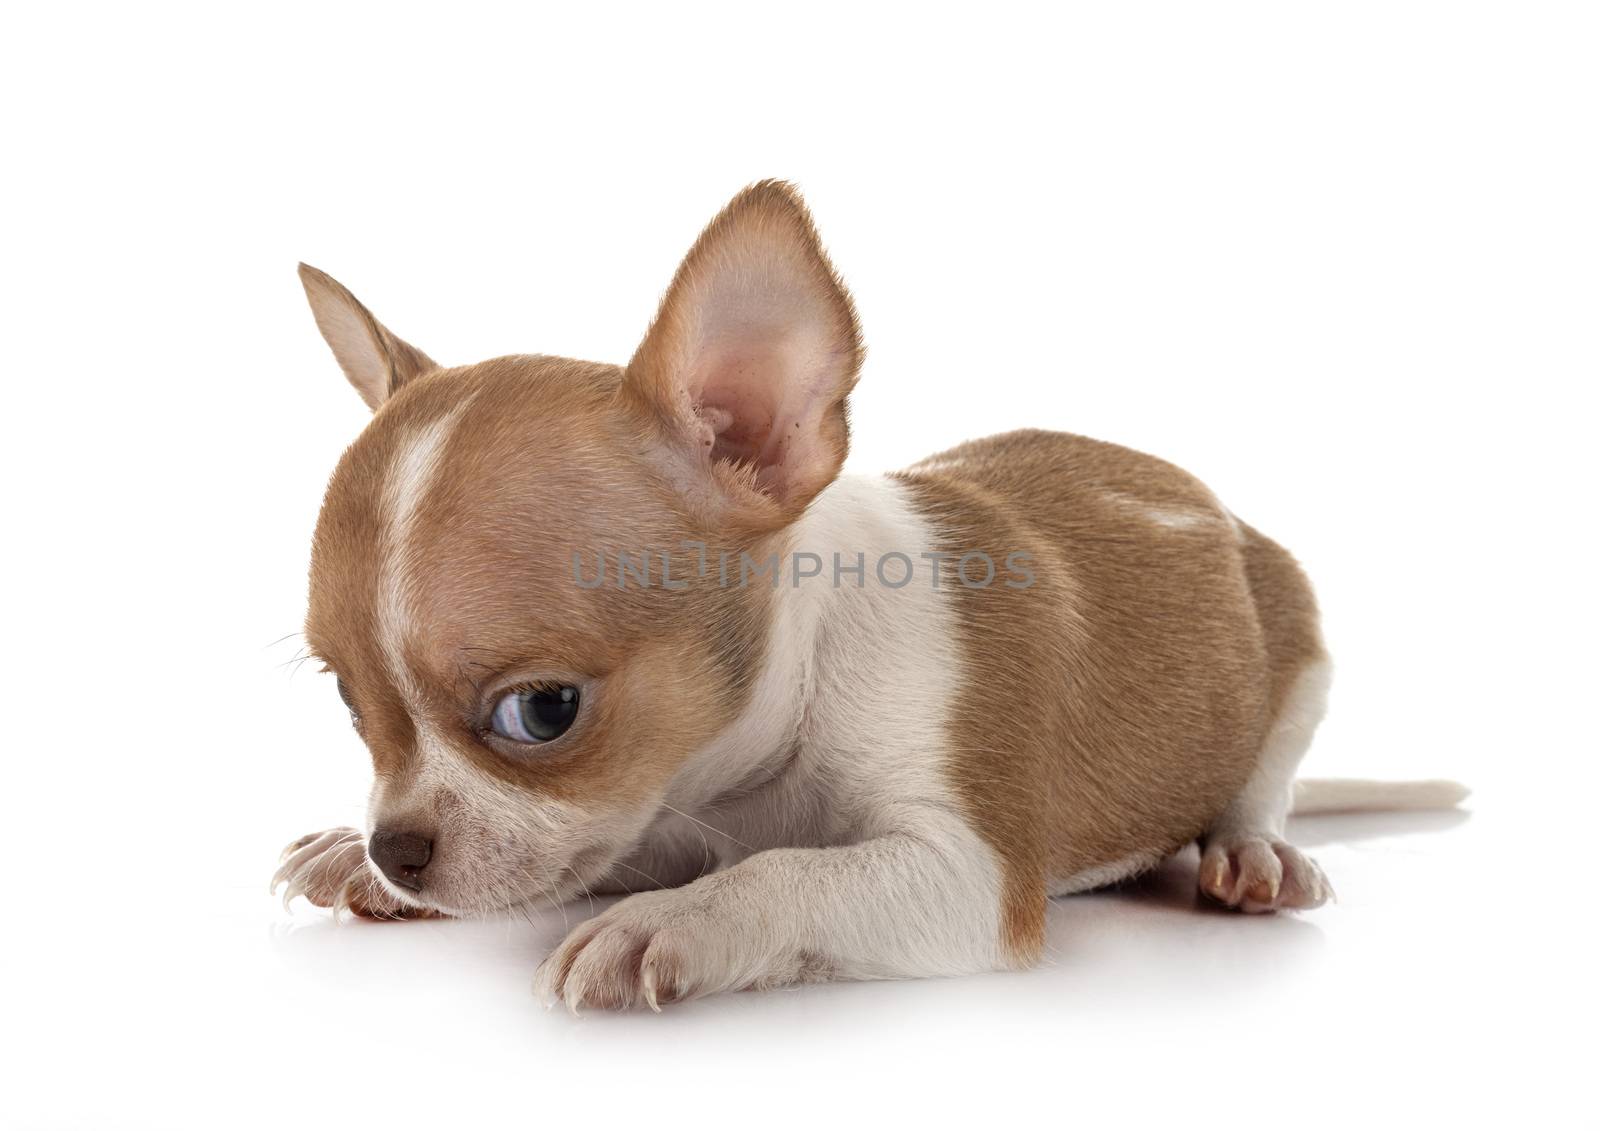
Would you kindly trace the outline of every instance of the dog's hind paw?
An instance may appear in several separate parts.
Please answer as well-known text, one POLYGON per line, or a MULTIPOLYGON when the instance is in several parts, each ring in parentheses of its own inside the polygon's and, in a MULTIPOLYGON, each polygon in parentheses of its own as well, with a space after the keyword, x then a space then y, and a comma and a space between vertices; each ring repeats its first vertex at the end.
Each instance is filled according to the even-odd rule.
POLYGON ((1205 896, 1235 909, 1251 913, 1267 912, 1283 909, 1300 910, 1318 907, 1333 895, 1332 889, 1316 862, 1279 838, 1263 835, 1234 835, 1213 837, 1205 844, 1199 871, 1199 888, 1205 896))

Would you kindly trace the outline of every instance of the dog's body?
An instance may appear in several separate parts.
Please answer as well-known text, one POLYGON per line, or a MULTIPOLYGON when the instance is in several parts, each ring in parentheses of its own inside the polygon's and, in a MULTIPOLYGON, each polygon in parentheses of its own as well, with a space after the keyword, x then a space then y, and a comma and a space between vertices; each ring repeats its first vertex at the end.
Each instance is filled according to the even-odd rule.
MULTIPOLYGON (((1204 845, 1200 885, 1209 896, 1246 911, 1317 906, 1329 892, 1315 864, 1281 840, 1296 767, 1322 714, 1329 671, 1309 585, 1289 554, 1235 518, 1194 478, 1154 458, 1076 436, 1028 431, 966 444, 888 478, 837 478, 846 443, 844 406, 861 357, 853 310, 793 193, 769 182, 739 196, 689 253, 649 334, 627 369, 532 356, 443 370, 386 331, 335 282, 306 269, 306 286, 324 336, 377 415, 336 471, 317 533, 307 639, 339 677, 377 766, 370 841, 344 829, 298 842, 280 875, 313 899, 373 914, 470 913, 599 890, 638 892, 577 929, 540 970, 543 989, 569 1002, 622 1006, 802 980, 953 973, 1028 964, 1041 952, 1047 896, 1094 888, 1144 870, 1196 838, 1204 845)), ((1449 803, 1443 786, 1388 796, 1390 804, 1449 803)))

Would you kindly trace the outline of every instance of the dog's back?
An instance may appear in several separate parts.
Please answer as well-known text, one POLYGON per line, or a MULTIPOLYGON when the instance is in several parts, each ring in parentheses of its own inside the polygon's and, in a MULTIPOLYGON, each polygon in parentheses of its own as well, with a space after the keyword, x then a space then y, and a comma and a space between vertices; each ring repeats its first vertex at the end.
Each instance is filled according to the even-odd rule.
POLYGON ((1076 435, 1027 430, 967 443, 918 463, 902 476, 954 545, 981 547, 998 557, 1019 550, 1033 554, 1034 585, 957 590, 966 620, 983 625, 968 661, 991 675, 960 708, 963 748, 993 752, 954 769, 975 814, 1008 859, 1048 860, 1045 884, 1053 891, 1083 890, 1140 870, 1205 832, 1251 778, 1298 674, 1323 656, 1310 584, 1288 553, 1232 516, 1196 478, 1158 458, 1076 435))

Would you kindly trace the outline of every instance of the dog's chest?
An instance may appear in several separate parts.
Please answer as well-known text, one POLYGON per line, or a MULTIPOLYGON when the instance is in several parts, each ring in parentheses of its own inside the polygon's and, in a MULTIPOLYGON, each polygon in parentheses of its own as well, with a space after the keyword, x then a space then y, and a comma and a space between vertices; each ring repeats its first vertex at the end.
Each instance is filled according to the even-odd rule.
POLYGON ((818 750, 797 740, 784 755, 757 766, 743 781, 693 811, 668 811, 655 821, 645 838, 652 852, 708 860, 716 868, 729 866, 756 852, 779 847, 825 847, 853 842, 867 822, 860 810, 861 798, 846 796, 837 789, 829 768, 835 752, 818 750))

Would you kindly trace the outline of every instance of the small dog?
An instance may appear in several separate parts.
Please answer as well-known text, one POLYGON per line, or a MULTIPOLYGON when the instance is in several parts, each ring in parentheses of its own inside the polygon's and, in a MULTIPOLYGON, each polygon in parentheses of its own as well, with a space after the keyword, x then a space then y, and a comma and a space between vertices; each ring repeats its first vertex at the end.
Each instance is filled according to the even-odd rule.
POLYGON ((337 683, 376 766, 367 835, 341 828, 291 844, 276 880, 315 903, 371 916, 468 915, 604 891, 636 893, 577 927, 540 967, 536 983, 550 1001, 620 1008, 807 981, 940 975, 1027 966, 1041 954, 1047 899, 1131 878, 1198 839, 1201 893, 1241 912, 1315 908, 1331 895, 1318 865, 1282 839, 1293 799, 1300 809, 1446 807, 1464 794, 1453 783, 1298 783, 1293 776, 1323 712, 1330 671, 1310 585, 1289 553, 1235 517, 1196 479, 1159 459, 1074 435, 1029 430, 967 443, 888 477, 840 477, 848 446, 847 402, 864 356, 854 308, 794 190, 772 180, 743 190, 708 227, 678 269, 654 321, 627 367, 532 355, 444 368, 388 331, 340 283, 305 265, 300 272, 320 332, 375 417, 335 470, 315 533, 306 639, 337 683))

